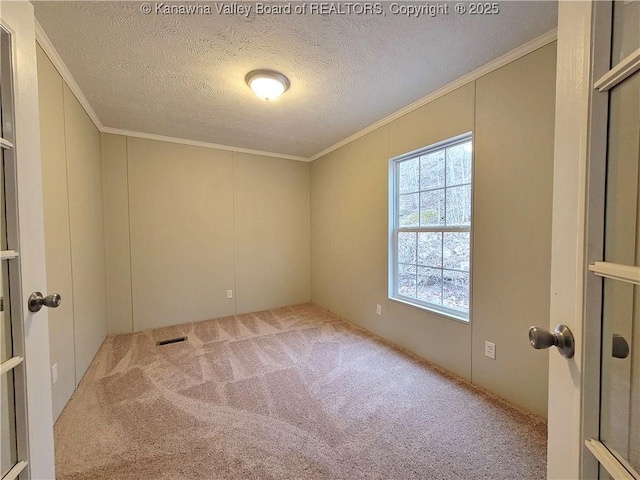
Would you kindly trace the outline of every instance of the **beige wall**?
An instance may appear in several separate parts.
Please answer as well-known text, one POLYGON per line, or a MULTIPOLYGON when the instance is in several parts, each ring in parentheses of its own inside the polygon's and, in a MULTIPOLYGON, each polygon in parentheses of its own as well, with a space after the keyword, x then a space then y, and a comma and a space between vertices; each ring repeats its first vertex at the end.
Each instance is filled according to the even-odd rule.
POLYGON ((378 334, 384 335, 385 325, 381 317, 375 315, 375 304, 385 304, 387 282, 386 278, 387 260, 386 255, 387 199, 385 194, 379 196, 380 190, 369 186, 385 184, 387 177, 385 167, 386 163, 387 137, 385 129, 379 129, 344 147, 333 160, 334 224, 335 229, 333 294, 335 311, 346 318, 378 334))
POLYGON ((99 132, 43 51, 38 47, 37 51, 44 202, 47 280, 48 292, 61 293, 62 301, 60 307, 49 311, 50 351, 51 365, 58 365, 58 381, 53 387, 53 414, 57 417, 76 387, 106 335, 105 259, 104 255, 102 179, 99 132))
POLYGON ((133 323, 131 277, 130 236, 128 190, 127 140, 125 136, 102 134, 101 138, 105 207, 104 211, 105 219, 105 243, 107 290, 107 307, 108 329, 109 334, 129 332, 133 330, 133 323))
POLYGON ((226 298, 226 289, 234 289, 233 266, 233 185, 231 181, 233 170, 232 153, 197 147, 133 138, 128 138, 129 200, 130 204, 132 285, 134 330, 141 330, 234 314, 234 301, 226 298))
POLYGON ((547 353, 533 351, 527 341, 528 325, 548 323, 549 298, 551 201, 555 80, 555 46, 554 42, 409 114, 313 162, 311 167, 312 301, 328 308, 356 323, 541 416, 546 416, 547 353), (387 299, 388 183, 388 158, 469 131, 474 131, 474 195, 472 320, 467 324, 387 299), (484 357, 484 340, 496 343, 496 360, 484 357), (383 305, 382 316, 376 316, 376 303, 383 305))
POLYGON ((237 153, 234 157, 234 173, 235 249, 237 308, 238 313, 257 311, 280 305, 304 303, 310 301, 310 234, 309 165, 298 161, 281 160, 237 153))
POLYGON ((109 309, 109 333, 115 334, 206 319, 310 301, 309 167, 306 163, 146 139, 102 134, 104 172, 109 305, 117 305, 109 309), (227 290, 233 290, 233 299, 227 299, 227 290))
POLYGON ((311 261, 311 286, 312 300, 316 303, 331 309, 335 309, 334 292, 335 263, 335 227, 334 223, 335 209, 333 182, 333 159, 336 154, 332 152, 321 159, 311 163, 310 177, 311 261))
POLYGON ((65 135, 67 150, 67 169, 73 285, 74 292, 73 297, 76 357, 76 381, 78 382, 88 367, 106 335, 106 297, 103 201, 100 144, 100 134, 80 104, 65 84, 64 93, 65 121, 65 135))
POLYGON ((555 65, 555 42, 476 81, 476 120, 473 252, 473 321, 472 378, 476 383, 540 414, 547 412, 548 354, 532 349, 528 342, 527 330, 532 325, 548 326, 550 309, 551 221, 553 189, 553 154, 555 98, 555 65), (484 340, 496 343, 496 361, 484 356, 484 340))

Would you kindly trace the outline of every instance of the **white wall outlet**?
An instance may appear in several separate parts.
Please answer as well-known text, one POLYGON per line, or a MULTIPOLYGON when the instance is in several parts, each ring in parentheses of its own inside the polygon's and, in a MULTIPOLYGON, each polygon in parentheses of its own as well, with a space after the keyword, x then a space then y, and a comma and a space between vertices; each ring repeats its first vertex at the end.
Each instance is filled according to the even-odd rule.
POLYGON ((485 342, 485 356, 495 360, 496 357, 496 345, 493 343, 486 341, 485 342))
POLYGON ((227 299, 232 299, 233 297, 233 290, 227 290, 227 299))
POLYGON ((382 315, 382 306, 379 304, 377 304, 376 307, 376 314, 380 316, 382 315))
POLYGON ((57 363, 52 366, 52 384, 56 384, 58 380, 58 367, 57 363))

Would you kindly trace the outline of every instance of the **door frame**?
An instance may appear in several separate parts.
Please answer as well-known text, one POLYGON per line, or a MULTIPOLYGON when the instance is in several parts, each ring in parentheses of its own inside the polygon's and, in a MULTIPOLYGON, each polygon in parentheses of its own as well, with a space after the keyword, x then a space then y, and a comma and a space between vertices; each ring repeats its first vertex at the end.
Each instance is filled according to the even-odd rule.
POLYGON ((41 160, 36 58, 35 25, 33 6, 26 0, 0 2, 0 20, 12 34, 13 44, 13 72, 15 143, 20 259, 20 274, 21 278, 27 401, 29 466, 30 477, 36 479, 55 479, 52 405, 49 348, 48 316, 45 308, 36 314, 29 312, 26 301, 32 291, 46 292, 46 278, 41 160))
POLYGON ((576 341, 575 357, 567 360, 554 351, 549 352, 547 479, 592 478, 591 465, 582 470, 583 414, 587 413, 585 408, 592 408, 591 404, 583 404, 583 391, 587 382, 584 376, 584 369, 593 359, 589 343, 585 343, 584 316, 584 292, 586 265, 586 201, 588 170, 592 56, 593 28, 595 1, 580 1, 560 0, 558 6, 557 62, 552 233, 551 287, 550 292, 550 331, 558 324, 565 324, 572 330, 576 341))
POLYGON ((601 346, 602 278, 588 271, 588 265, 603 260, 608 112, 609 95, 595 90, 592 84, 610 69, 612 2, 599 0, 580 1, 560 0, 558 12, 558 52, 555 133, 550 328, 562 322, 569 326, 576 338, 576 356, 568 362, 552 351, 549 358, 549 397, 547 479, 597 479, 599 474, 599 463, 584 444, 586 438, 599 439, 601 346))

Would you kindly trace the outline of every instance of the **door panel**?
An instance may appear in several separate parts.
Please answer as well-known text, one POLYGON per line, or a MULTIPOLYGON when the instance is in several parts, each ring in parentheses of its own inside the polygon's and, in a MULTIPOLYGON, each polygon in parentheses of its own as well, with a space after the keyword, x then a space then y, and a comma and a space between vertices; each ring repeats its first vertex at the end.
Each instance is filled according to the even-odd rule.
POLYGON ((0 380, 0 402, 1 406, 0 413, 0 431, 1 435, 0 450, 0 479, 18 463, 17 444, 15 413, 15 398, 13 376, 13 372, 11 371, 4 374, 0 380))
MULTIPOLYGON (((640 350, 640 286, 608 278, 603 282, 602 330, 600 440, 611 453, 636 471, 640 471, 640 350)), ((611 89, 609 96, 608 145, 607 160, 604 258, 606 262, 640 267, 640 166, 640 71, 611 89)), ((613 22, 611 68, 615 66, 640 46, 640 2, 615 1, 613 7, 613 22)), ((600 478, 610 478, 608 472, 601 466, 600 478)))
MULTIPOLYGON (((0 382, 0 477, 1 479, 18 461, 14 380, 14 372, 11 370, 1 375, 0 382)), ((2 276, 0 282, 2 294, 2 310, 0 314, 2 324, 0 334, 0 364, 13 357, 13 346, 11 320, 11 310, 9 290, 9 260, 2 260, 2 276)), ((2 199, 2 250, 6 250, 4 195, 3 180, 1 173, 4 169, 0 168, 0 180, 2 199)))
POLYGON ((630 405, 629 420, 631 428, 628 447, 629 451, 627 458, 632 467, 638 472, 640 472, 640 287, 636 286, 634 297, 635 307, 633 323, 633 343, 634 347, 630 358, 631 368, 630 393, 630 405))
POLYGON ((640 434, 639 411, 640 400, 638 359, 637 336, 640 329, 640 303, 638 303, 640 286, 611 279, 605 279, 604 284, 603 313, 603 329, 601 399, 600 440, 613 454, 625 458, 636 471, 640 471, 640 451, 638 447, 640 434), (625 354, 625 349, 617 348, 618 358, 613 355, 613 343, 614 335, 621 337, 628 346, 628 352, 624 358, 619 358, 625 354))
POLYGON ((613 10, 614 20, 614 28, 612 38, 612 45, 611 66, 612 68, 629 55, 640 45, 640 1, 636 0, 631 1, 627 0, 618 0, 614 2, 613 10))
MULTIPOLYGON (((19 278, 16 273, 18 258, 10 258, 9 250, 18 250, 15 233, 15 199, 11 193, 15 191, 15 180, 11 174, 13 170, 15 155, 14 149, 13 110, 13 88, 11 74, 11 36, 4 28, 0 28, 0 125, 0 138, 2 138, 0 171, 0 248, 2 252, 0 286, 1 295, 0 308, 0 362, 2 366, 0 373, 0 479, 11 472, 10 478, 24 470, 25 464, 18 465, 19 460, 26 460, 27 452, 23 444, 19 449, 17 432, 26 433, 26 422, 16 395, 24 394, 24 371, 21 354, 22 340, 14 323, 20 317, 12 314, 12 298, 19 290, 17 282, 19 278)), ((26 477, 27 472, 23 472, 21 479, 26 477)))
POLYGON ((630 77, 610 91, 609 135, 607 161, 607 186, 605 222, 605 246, 604 261, 629 265, 636 265, 638 226, 637 221, 638 199, 640 132, 640 71, 630 77))
MULTIPOLYGON (((33 6, 29 1, 3 2, 0 11, 0 24, 6 35, 0 40, 1 62, 0 66, 2 110, 2 135, 9 143, 3 142, 3 162, 7 227, 3 232, 7 234, 6 251, 2 252, 2 264, 8 265, 13 359, 2 365, 3 376, 13 375, 13 395, 7 379, 5 394, 0 400, 9 415, 10 405, 15 405, 17 454, 19 461, 9 473, 9 478, 55 479, 47 312, 32 313, 27 310, 27 300, 31 292, 38 291, 46 292, 46 278, 42 188, 35 38, 33 6)), ((9 428, 4 434, 8 445, 12 442, 9 428)))

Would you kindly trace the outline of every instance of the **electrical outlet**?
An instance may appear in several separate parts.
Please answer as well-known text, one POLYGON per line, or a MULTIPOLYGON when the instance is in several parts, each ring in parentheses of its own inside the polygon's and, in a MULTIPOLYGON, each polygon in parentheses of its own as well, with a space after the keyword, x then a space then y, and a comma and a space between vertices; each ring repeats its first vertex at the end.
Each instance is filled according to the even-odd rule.
POLYGON ((58 367, 57 363, 52 366, 52 384, 56 384, 58 380, 58 367))
POLYGON ((486 341, 485 342, 485 356, 495 360, 496 357, 496 345, 493 343, 486 341))
POLYGON ((382 315, 382 306, 379 304, 377 304, 376 307, 376 314, 380 316, 382 315))
POLYGON ((233 297, 233 290, 227 290, 227 299, 232 299, 233 297))

